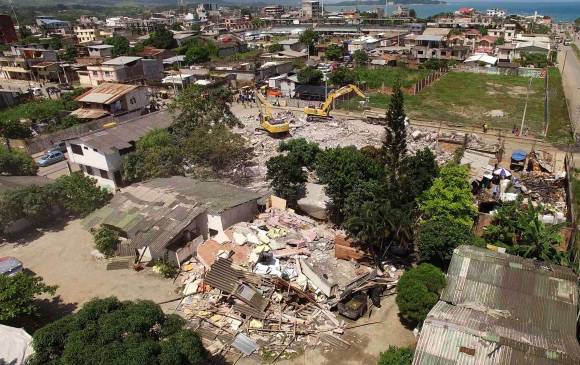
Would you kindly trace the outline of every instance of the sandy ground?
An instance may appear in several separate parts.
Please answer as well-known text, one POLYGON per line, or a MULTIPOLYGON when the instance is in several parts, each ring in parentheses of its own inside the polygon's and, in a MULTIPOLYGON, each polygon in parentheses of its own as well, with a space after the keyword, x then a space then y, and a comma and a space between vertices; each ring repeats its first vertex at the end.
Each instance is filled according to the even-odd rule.
MULTIPOLYGON (((309 348, 298 356, 290 360, 282 360, 275 363, 282 365, 324 365, 339 364, 344 365, 375 364, 380 353, 386 350, 390 345, 401 346, 414 346, 416 342, 411 330, 402 325, 398 315, 398 308, 395 302, 395 296, 383 297, 381 308, 373 308, 370 317, 365 317, 355 321, 350 321, 345 326, 360 326, 352 329, 347 329, 341 339, 351 342, 352 346, 346 350, 333 350, 325 351, 320 348, 309 348), (361 327, 360 324, 380 322, 361 327)), ((255 360, 247 359, 242 359, 237 363, 245 365, 255 364, 255 360)))
POLYGON ((171 280, 165 279, 149 271, 137 272, 130 270, 124 270, 106 271, 104 262, 98 262, 91 256, 91 252, 94 248, 92 237, 81 225, 79 219, 68 222, 64 227, 55 227, 55 231, 44 231, 26 242, 12 243, 0 243, 0 256, 14 256, 23 262, 25 268, 44 278, 45 283, 58 286, 56 297, 51 308, 46 309, 55 316, 72 311, 94 297, 102 297, 115 296, 122 300, 147 299, 160 302, 176 298, 175 288, 171 280))

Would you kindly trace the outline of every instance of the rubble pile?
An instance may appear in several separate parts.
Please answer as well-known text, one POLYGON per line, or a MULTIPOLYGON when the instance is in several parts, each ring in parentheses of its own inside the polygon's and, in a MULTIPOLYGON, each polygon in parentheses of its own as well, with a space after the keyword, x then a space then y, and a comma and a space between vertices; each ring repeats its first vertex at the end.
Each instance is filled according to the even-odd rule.
POLYGON ((526 194, 529 197, 535 202, 540 203, 545 206, 554 209, 562 215, 565 216, 567 212, 565 185, 565 178, 561 176, 556 176, 552 174, 543 172, 532 171, 530 172, 522 172, 514 185, 520 188, 522 193, 526 194))
POLYGON ((207 348, 214 354, 237 356, 287 356, 308 346, 321 346, 346 349, 351 344, 341 337, 347 327, 345 318, 358 319, 372 306, 380 307, 380 297, 393 293, 402 271, 388 264, 380 270, 361 263, 366 259, 365 253, 339 231, 285 208, 283 200, 272 196, 272 206, 250 223, 239 223, 197 246, 196 257, 183 265, 179 280, 183 287, 183 298, 177 308, 208 344, 207 348))

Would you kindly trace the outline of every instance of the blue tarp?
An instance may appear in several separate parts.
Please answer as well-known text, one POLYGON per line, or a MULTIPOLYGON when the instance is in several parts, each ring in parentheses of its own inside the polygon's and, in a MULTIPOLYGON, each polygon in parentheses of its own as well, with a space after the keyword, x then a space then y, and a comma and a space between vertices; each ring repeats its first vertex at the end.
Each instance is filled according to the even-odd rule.
POLYGON ((514 150, 511 157, 513 161, 524 161, 526 158, 527 154, 528 153, 522 150, 514 150))

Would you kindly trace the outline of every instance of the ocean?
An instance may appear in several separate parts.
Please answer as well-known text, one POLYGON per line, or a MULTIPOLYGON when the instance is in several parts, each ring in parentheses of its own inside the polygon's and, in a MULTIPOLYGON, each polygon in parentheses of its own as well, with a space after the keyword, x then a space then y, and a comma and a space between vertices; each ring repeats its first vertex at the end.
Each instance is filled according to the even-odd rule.
MULTIPOLYGON (((445 4, 429 5, 418 4, 416 5, 407 5, 416 11, 418 17, 422 18, 426 18, 432 15, 443 12, 453 12, 461 7, 474 8, 481 11, 493 8, 497 8, 504 9, 509 14, 533 15, 536 10, 538 14, 550 16, 554 20, 560 22, 570 22, 580 17, 580 0, 572 2, 547 1, 537 2, 483 1, 456 1, 445 4)), ((325 5, 325 9, 329 11, 345 10, 357 8, 354 6, 334 6, 330 4, 325 5)), ((358 9, 362 11, 374 10, 379 6, 359 6, 358 9)), ((387 11, 392 12, 396 7, 390 4, 387 11)))

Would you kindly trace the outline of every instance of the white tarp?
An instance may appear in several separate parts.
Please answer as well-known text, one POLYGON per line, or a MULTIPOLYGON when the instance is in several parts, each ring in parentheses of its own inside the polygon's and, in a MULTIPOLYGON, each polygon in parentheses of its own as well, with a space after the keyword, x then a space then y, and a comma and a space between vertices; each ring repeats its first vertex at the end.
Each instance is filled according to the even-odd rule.
POLYGON ((11 327, 3 325, 0 325, 0 363, 4 363, 12 365, 18 365, 25 364, 26 359, 33 354, 32 343, 32 338, 24 329, 11 327))
POLYGON ((498 58, 491 56, 488 55, 484 53, 476 53, 468 58, 464 61, 465 63, 476 62, 482 62, 486 63, 490 65, 494 65, 498 62, 498 58))

